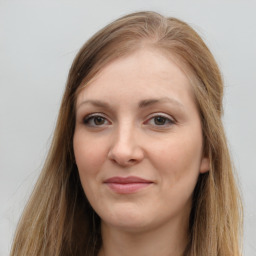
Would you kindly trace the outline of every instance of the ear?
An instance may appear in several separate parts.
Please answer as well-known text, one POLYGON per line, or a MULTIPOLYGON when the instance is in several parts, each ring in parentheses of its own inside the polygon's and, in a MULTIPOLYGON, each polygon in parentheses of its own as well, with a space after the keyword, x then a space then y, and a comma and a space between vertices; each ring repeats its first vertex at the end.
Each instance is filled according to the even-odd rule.
POLYGON ((205 173, 209 171, 210 167, 210 162, 208 157, 203 157, 201 161, 200 169, 200 173, 205 173))

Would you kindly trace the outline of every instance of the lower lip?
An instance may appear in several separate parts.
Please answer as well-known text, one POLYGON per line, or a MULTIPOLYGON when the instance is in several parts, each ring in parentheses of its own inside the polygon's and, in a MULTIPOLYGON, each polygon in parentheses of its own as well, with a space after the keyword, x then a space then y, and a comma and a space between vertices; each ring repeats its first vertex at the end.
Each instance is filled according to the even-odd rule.
POLYGON ((129 194, 134 193, 142 189, 147 187, 153 183, 150 182, 148 183, 115 183, 106 183, 110 189, 116 192, 116 193, 123 194, 129 194))

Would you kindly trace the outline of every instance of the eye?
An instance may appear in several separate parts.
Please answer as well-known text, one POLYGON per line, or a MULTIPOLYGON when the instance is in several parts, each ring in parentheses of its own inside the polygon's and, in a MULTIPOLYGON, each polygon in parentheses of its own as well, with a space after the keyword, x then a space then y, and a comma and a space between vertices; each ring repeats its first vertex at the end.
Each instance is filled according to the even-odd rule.
POLYGON ((156 115, 147 120, 147 124, 154 126, 170 126, 174 124, 175 122, 172 118, 164 116, 165 115, 156 115))
POLYGON ((96 114, 87 116, 83 119, 83 123, 87 126, 94 127, 99 127, 110 124, 110 122, 104 117, 100 115, 96 114))

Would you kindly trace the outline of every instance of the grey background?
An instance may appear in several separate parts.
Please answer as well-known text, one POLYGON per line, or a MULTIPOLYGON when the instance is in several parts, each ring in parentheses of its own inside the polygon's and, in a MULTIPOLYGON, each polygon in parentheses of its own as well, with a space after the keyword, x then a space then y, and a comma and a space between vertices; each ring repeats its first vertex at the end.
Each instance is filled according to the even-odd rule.
POLYGON ((256 14, 256 1, 251 0, 200 0, 183 1, 179 0, 147 0, 141 1, 129 0, 95 1, 36 0, 0 1, 0 255, 8 255, 12 238, 18 219, 40 171, 49 146, 56 119, 61 98, 69 69, 74 56, 85 41, 100 28, 116 18, 130 12, 142 10, 154 10, 166 15, 183 19, 192 25, 204 39, 214 54, 221 68, 225 82, 225 111, 224 122, 232 154, 237 170, 243 195, 245 210, 245 232, 244 251, 246 256, 256 255, 256 171, 255 167, 256 151, 256 121, 255 117, 256 103, 256 14))

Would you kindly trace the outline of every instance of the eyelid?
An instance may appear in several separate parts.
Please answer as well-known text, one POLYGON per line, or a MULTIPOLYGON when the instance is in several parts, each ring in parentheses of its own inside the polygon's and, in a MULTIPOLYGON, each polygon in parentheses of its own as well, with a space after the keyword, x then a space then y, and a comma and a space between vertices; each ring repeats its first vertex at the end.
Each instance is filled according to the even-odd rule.
MULTIPOLYGON (((162 129, 163 128, 167 126, 170 126, 176 123, 177 123, 176 119, 171 116, 168 114, 166 114, 161 112, 157 112, 152 114, 151 114, 143 124, 145 124, 145 123, 150 121, 151 119, 159 116, 167 119, 168 121, 169 119, 169 123, 164 125, 162 125, 162 129)), ((157 126, 156 124, 155 126, 157 126)), ((160 128, 160 125, 159 126, 160 128)))
MULTIPOLYGON (((85 123, 85 121, 87 121, 92 118, 95 117, 101 117, 105 119, 105 121, 107 121, 110 125, 111 123, 108 118, 107 118, 105 114, 98 112, 94 113, 92 113, 87 115, 83 117, 82 122, 88 126, 95 127, 97 127, 97 125, 90 125, 85 123)), ((105 124, 103 125, 98 125, 98 127, 106 126, 105 125, 105 124)))
POLYGON ((94 112, 96 113, 92 113, 85 115, 84 119, 96 116, 100 116, 106 118, 107 118, 106 115, 100 112, 94 112))
MULTIPOLYGON (((106 115, 100 112, 96 112, 84 116, 82 120, 82 123, 90 127, 97 127, 99 128, 107 125, 111 125, 112 123, 106 115), (102 117, 107 123, 108 124, 96 125, 90 125, 89 123, 90 119, 92 119, 95 117, 102 117)), ((165 113, 160 112, 156 112, 151 114, 147 117, 146 121, 143 122, 143 125, 150 125, 150 124, 147 124, 152 119, 156 117, 162 117, 166 119, 167 120, 167 124, 159 125, 154 124, 156 125, 151 124, 153 127, 154 126, 161 128, 160 126, 162 126, 162 128, 164 128, 168 126, 172 126, 173 124, 177 123, 176 119, 170 115, 165 113)))
POLYGON ((169 119, 174 122, 176 122, 175 118, 168 114, 167 114, 160 112, 154 112, 156 113, 151 113, 153 114, 149 115, 148 119, 159 116, 169 119))

